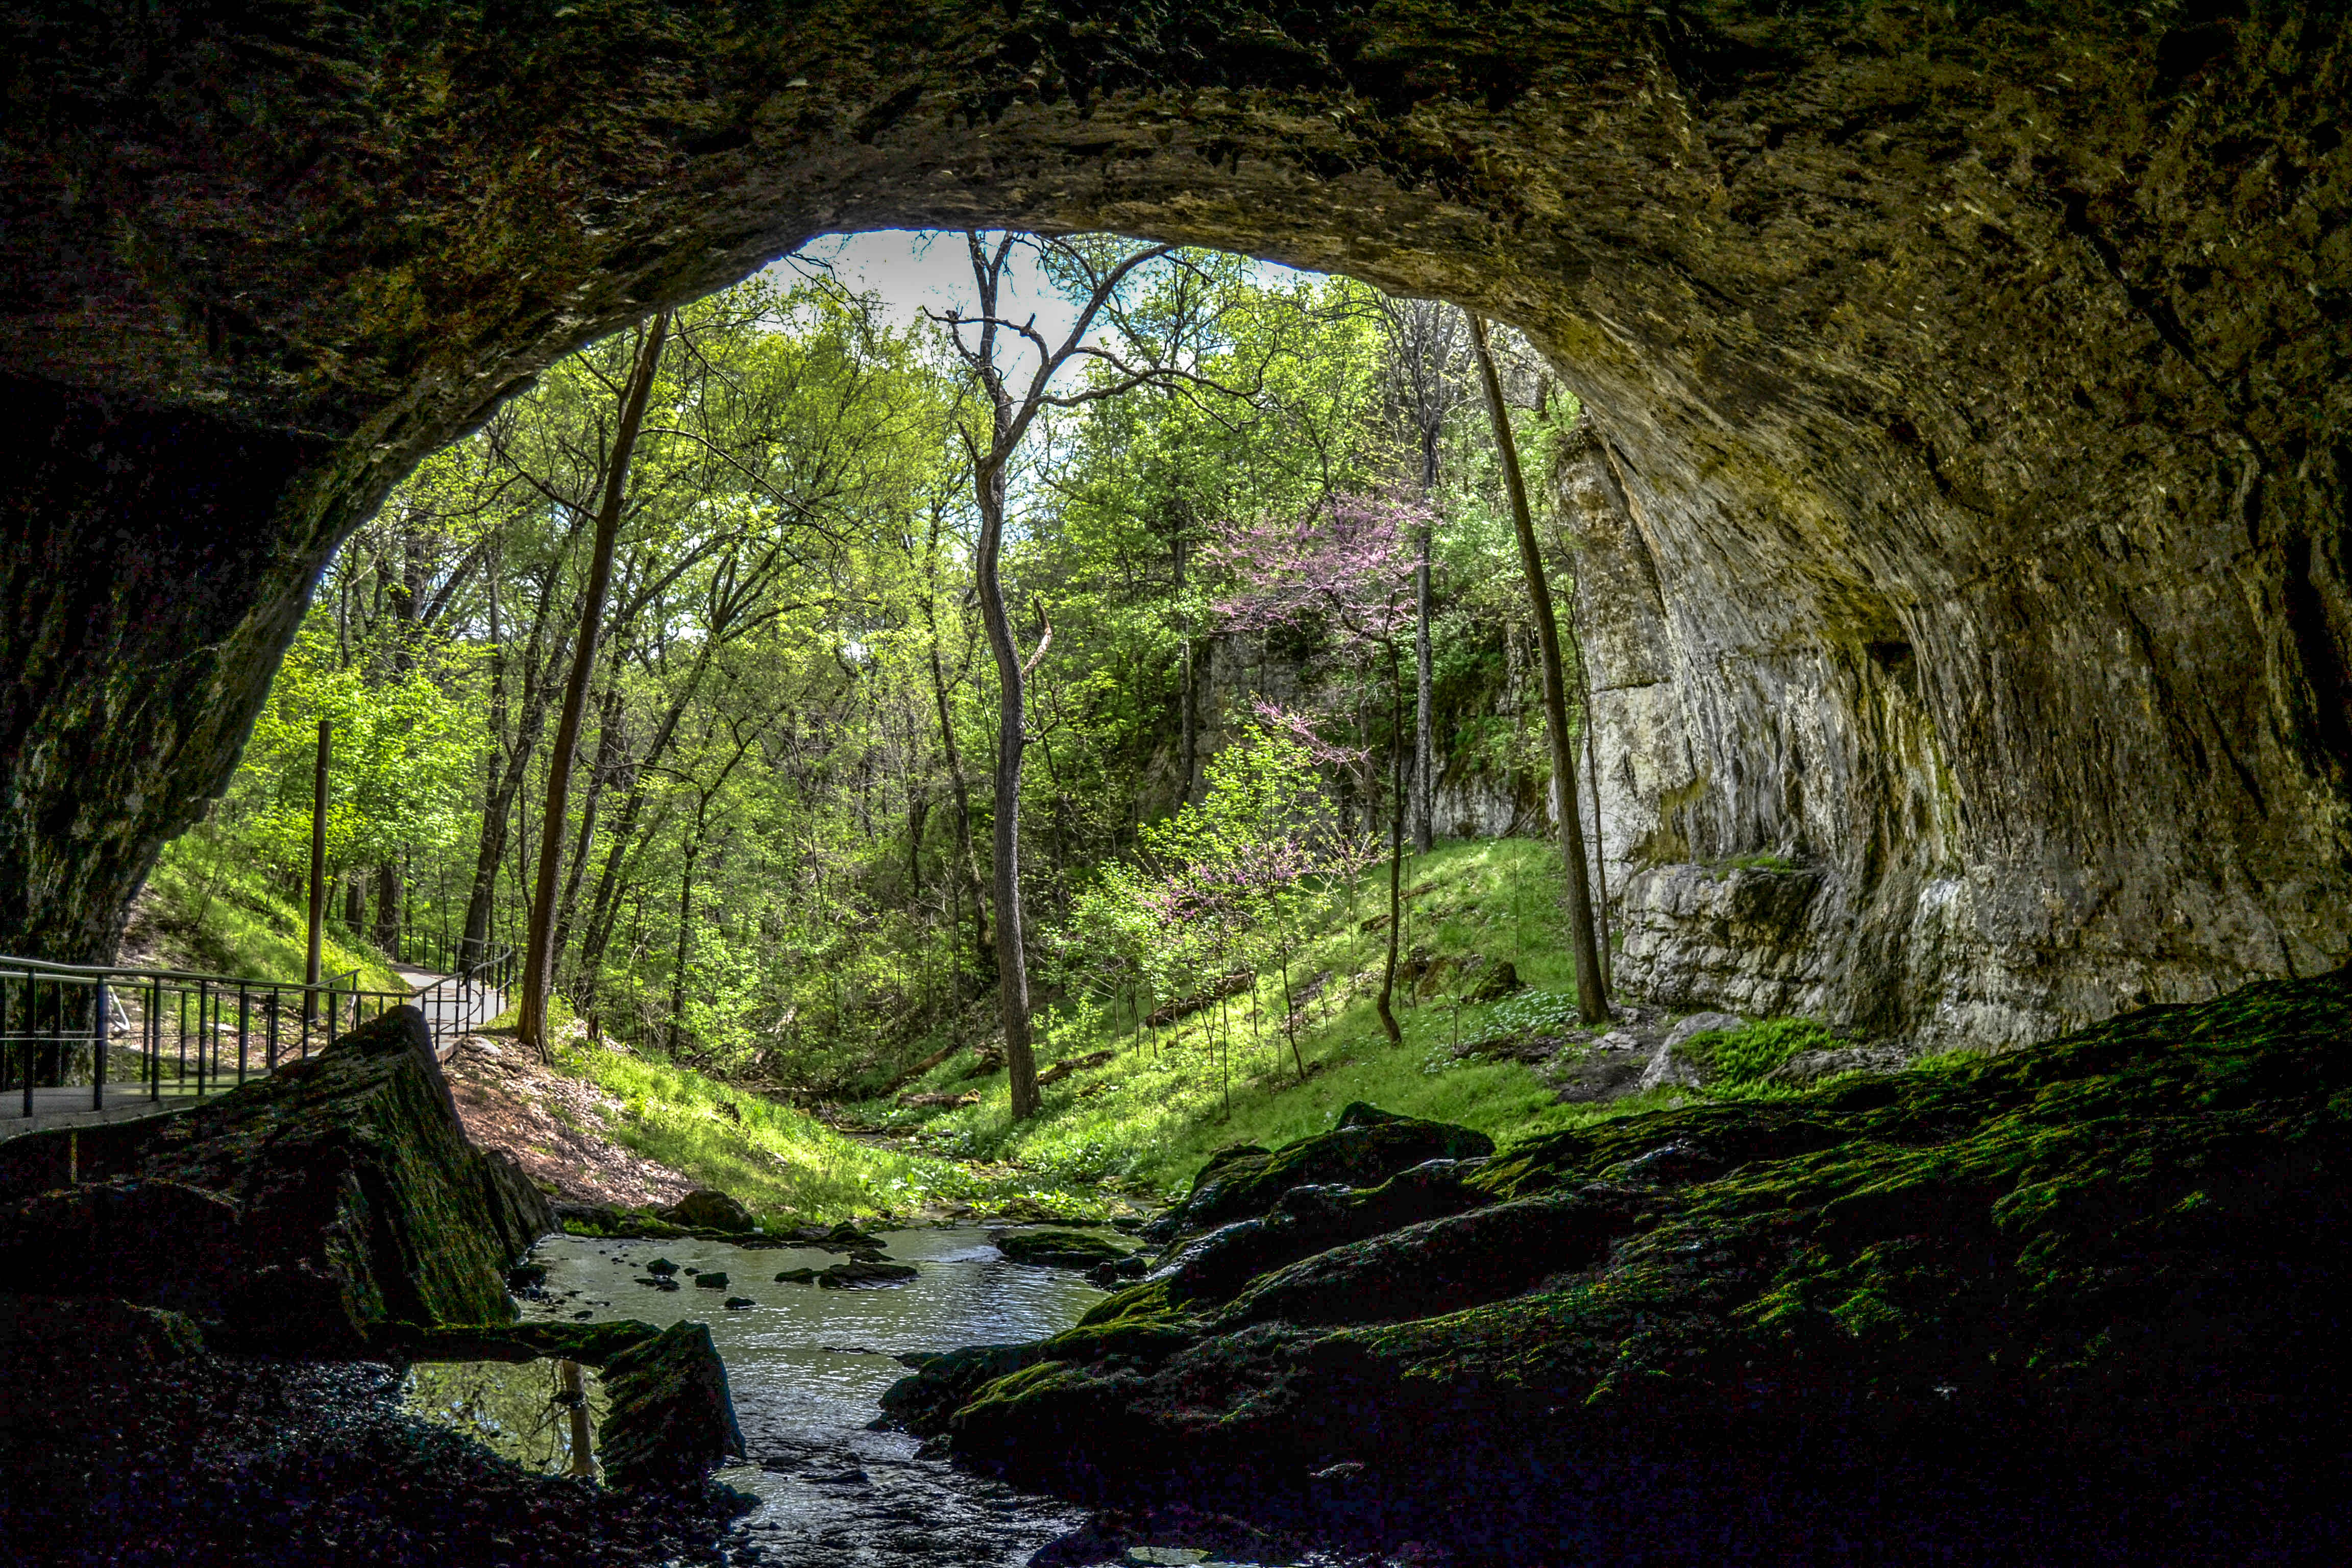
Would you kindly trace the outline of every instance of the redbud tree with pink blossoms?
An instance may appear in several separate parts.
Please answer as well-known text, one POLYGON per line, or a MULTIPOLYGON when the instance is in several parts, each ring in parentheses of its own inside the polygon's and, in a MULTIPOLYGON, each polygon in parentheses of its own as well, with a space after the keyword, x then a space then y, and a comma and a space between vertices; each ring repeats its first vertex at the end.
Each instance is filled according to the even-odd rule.
POLYGON ((1392 1046, 1403 1040, 1391 1005, 1398 959, 1403 831, 1410 788, 1404 736, 1402 647, 1414 625, 1412 540, 1426 520, 1426 507, 1417 500, 1391 495, 1344 492, 1301 518, 1226 522, 1213 529, 1203 560, 1230 577, 1232 586, 1214 610, 1225 629, 1249 634, 1283 630, 1318 633, 1341 655, 1369 671, 1385 671, 1391 696, 1393 751, 1388 942, 1377 1013, 1392 1046))

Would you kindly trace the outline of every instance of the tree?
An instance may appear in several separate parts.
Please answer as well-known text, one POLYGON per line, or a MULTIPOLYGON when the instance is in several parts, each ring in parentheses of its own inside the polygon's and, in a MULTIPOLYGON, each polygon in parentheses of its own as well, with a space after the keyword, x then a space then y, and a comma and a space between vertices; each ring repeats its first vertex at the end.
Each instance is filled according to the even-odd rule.
POLYGON ((1436 780, 1433 652, 1433 553, 1440 457, 1447 425, 1463 400, 1464 314, 1453 307, 1434 300, 1386 299, 1381 304, 1389 337, 1388 400, 1412 445, 1419 491, 1425 509, 1415 539, 1415 732, 1411 793, 1411 825, 1416 852, 1426 854, 1433 846, 1433 792, 1436 780))
POLYGON ((1218 530, 1213 557, 1231 576, 1234 586, 1217 609, 1227 626, 1240 631, 1318 628, 1360 657, 1379 657, 1387 666, 1392 719, 1392 789, 1387 954, 1376 1008, 1391 1045, 1402 1040, 1391 1006, 1402 913, 1402 858, 1408 804, 1401 637, 1415 617, 1410 590, 1414 568, 1406 531, 1425 524, 1425 508, 1412 500, 1360 495, 1341 496, 1321 513, 1286 522, 1234 523, 1218 530))
POLYGON ((669 325, 670 311, 659 311, 641 337, 628 384, 622 396, 618 423, 607 458, 570 670, 550 758, 536 883, 530 910, 518 1016, 518 1038, 547 1056, 547 1002, 553 977, 553 942, 562 848, 567 825, 567 801, 590 675, 595 660, 631 460, 669 325))
POLYGON ((1546 717, 1552 753, 1552 790, 1570 908, 1571 934, 1581 1019, 1590 1026, 1605 1022, 1610 1015, 1607 989, 1601 969, 1591 896, 1585 860, 1572 740, 1568 731, 1563 666, 1557 624, 1536 537, 1508 411, 1483 319, 1468 314, 1471 334, 1517 533, 1529 597, 1537 618, 1546 717))
MULTIPOLYGON (((1015 457, 1043 411, 1081 407, 1150 384, 1202 379, 1163 358, 1141 356, 1089 341, 1098 321, 1113 310, 1131 274, 1174 250, 1166 245, 1122 251, 1116 241, 1001 237, 992 247, 976 230, 965 236, 979 306, 977 316, 952 311, 936 316, 983 399, 986 425, 981 433, 962 425, 980 524, 975 553, 975 577, 982 619, 1000 682, 995 777, 993 888, 999 996, 1013 1118, 1027 1119, 1041 1108, 1032 1039, 1019 852, 1023 761, 1032 736, 1024 724, 1024 685, 1052 638, 1041 599, 1039 646, 1023 656, 1004 602, 1001 569, 1008 495, 1015 457), (1008 266, 1021 246, 1034 247, 1041 264, 1078 302, 1076 317, 1058 344, 1050 342, 1031 319, 1018 321, 1001 312, 1008 266), (1056 394, 1051 386, 1065 365, 1087 361, 1101 373, 1077 390, 1056 394), (1026 347, 1035 361, 1024 381, 1006 370, 999 348, 1014 343, 1026 347)), ((1180 311, 1165 336, 1171 344, 1195 319, 1180 311)))

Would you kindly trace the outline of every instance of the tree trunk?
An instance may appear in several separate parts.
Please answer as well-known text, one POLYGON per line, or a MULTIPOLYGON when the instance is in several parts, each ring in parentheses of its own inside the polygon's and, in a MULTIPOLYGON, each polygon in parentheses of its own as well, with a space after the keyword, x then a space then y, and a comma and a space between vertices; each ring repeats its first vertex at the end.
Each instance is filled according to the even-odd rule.
POLYGON ((616 656, 608 667, 612 681, 601 705, 598 742, 583 798, 580 825, 571 855, 567 858, 551 948, 551 961, 559 970, 571 942, 586 867, 593 847, 602 798, 619 763, 623 706, 619 659, 616 656))
POLYGON ((907 892, 907 906, 910 919, 919 911, 920 900, 920 852, 930 805, 929 792, 910 783, 908 791, 908 843, 907 892))
POLYGON ((1382 984, 1375 1007, 1391 1046, 1402 1045, 1401 1028, 1392 1011, 1391 999, 1398 962, 1402 920, 1401 870, 1409 795, 1404 746, 1402 673, 1393 642, 1390 646, 1392 696, 1392 752, 1396 777, 1392 801, 1388 931, 1382 984))
POLYGON ((613 830, 612 842, 593 895, 579 962, 580 973, 593 980, 619 914, 620 870, 635 839, 637 823, 646 797, 643 774, 667 750, 708 666, 711 646, 707 638, 683 688, 671 702, 644 755, 629 765, 629 791, 613 830))
POLYGON ((547 1057, 546 1020, 548 992, 551 984, 556 902, 570 783, 588 685, 597 648, 629 465, 668 326, 669 312, 657 312, 641 342, 607 464, 571 668, 549 762, 546 798, 541 816, 541 840, 529 912, 518 1021, 518 1038, 547 1057))
MULTIPOLYGON (((1197 714, 1194 639, 1188 625, 1180 638, 1181 666, 1179 782, 1176 801, 1178 806, 1192 803, 1197 765, 1197 714)), ((1181 603, 1185 584, 1184 542, 1180 517, 1178 533, 1173 543, 1173 585, 1177 600, 1181 603)))
POLYGON ((994 777, 994 864, 992 868, 999 996, 1013 1118, 1017 1121, 1034 1115, 1042 1106, 1032 1042, 1019 875, 1019 812, 1024 749, 1024 669, 1003 597, 998 570, 1007 477, 1001 464, 975 475, 982 518, 975 571, 983 624, 999 674, 1000 720, 994 777))
POLYGON ((1489 410, 1537 626, 1543 676, 1544 701, 1552 757, 1552 788, 1570 907, 1570 913, 1580 1019, 1590 1026, 1605 1022, 1611 1015, 1606 984, 1601 972, 1579 806, 1575 757, 1566 717, 1564 674, 1559 634, 1502 388, 1482 318, 1469 313, 1471 336, 1489 410))
MULTIPOLYGON (((974 951, 976 973, 984 977, 993 965, 994 955, 990 943, 987 910, 971 826, 969 786, 954 732, 942 668, 938 652, 937 627, 934 619, 929 657, 933 690, 955 808, 954 817, 961 872, 974 911, 974 951)), ((932 617, 927 604, 926 619, 932 617)), ((959 987, 958 1003, 963 1000, 959 987)))
POLYGON ((401 863, 394 859, 385 859, 375 869, 374 921, 372 938, 375 945, 395 960, 399 957, 403 909, 403 882, 401 863))
POLYGON ((694 877, 704 832, 704 814, 698 811, 695 829, 686 848, 678 894, 677 937, 666 1047, 675 1055, 682 1035, 683 1003, 689 952, 689 939, 694 877))
MULTIPOLYGON (((514 738, 506 756, 490 758, 477 866, 470 889, 460 955, 461 965, 478 962, 492 944, 497 879, 505 861, 509 820, 544 724, 547 706, 547 676, 551 674, 552 655, 542 668, 542 648, 551 619, 559 570, 553 563, 521 658, 523 679, 514 738)), ((493 729, 503 730, 504 702, 501 680, 494 677, 493 729)))

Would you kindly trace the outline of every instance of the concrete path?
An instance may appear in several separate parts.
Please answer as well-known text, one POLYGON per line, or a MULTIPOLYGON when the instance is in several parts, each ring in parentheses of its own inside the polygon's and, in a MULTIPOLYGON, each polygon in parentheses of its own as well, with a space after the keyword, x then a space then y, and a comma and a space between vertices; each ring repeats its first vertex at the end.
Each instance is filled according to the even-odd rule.
POLYGON ((420 969, 396 967, 394 971, 415 993, 411 1001, 424 1013, 444 1057, 457 1035, 482 1027, 506 1010, 509 1001, 505 990, 460 987, 456 978, 420 969))

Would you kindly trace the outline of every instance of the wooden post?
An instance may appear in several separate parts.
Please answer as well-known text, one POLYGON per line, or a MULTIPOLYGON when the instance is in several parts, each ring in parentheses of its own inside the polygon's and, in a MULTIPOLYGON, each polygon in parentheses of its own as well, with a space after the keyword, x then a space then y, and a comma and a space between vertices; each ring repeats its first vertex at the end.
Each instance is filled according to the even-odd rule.
MULTIPOLYGON (((325 889, 324 882, 325 831, 331 747, 331 721, 322 719, 319 721, 314 779, 314 798, 311 834, 308 923, 308 952, 306 967, 306 987, 316 988, 320 979, 325 889)), ((306 1036, 311 1020, 316 1016, 316 990, 306 988, 304 1015, 306 1036)))

